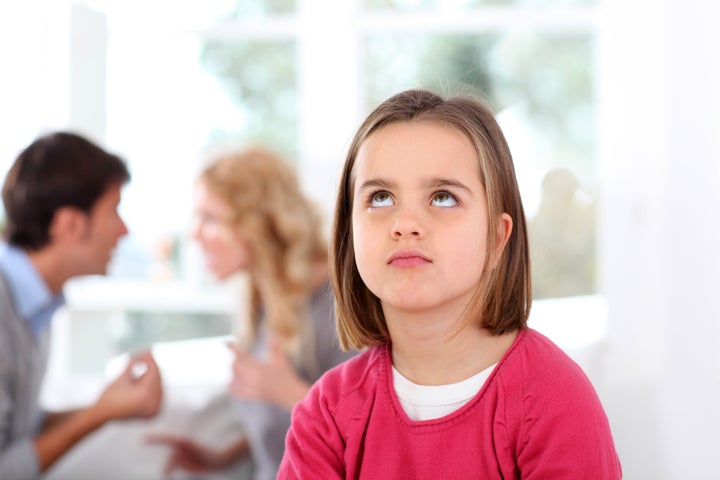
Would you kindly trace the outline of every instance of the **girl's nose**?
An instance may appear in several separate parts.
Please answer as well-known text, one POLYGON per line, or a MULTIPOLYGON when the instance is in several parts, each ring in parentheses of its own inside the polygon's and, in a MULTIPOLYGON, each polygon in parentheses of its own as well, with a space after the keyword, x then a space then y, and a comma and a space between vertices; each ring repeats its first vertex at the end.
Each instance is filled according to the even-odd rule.
POLYGON ((392 227, 391 231, 391 235, 394 239, 411 238, 419 238, 423 237, 425 232, 420 219, 418 212, 411 211, 410 209, 399 210, 392 227))

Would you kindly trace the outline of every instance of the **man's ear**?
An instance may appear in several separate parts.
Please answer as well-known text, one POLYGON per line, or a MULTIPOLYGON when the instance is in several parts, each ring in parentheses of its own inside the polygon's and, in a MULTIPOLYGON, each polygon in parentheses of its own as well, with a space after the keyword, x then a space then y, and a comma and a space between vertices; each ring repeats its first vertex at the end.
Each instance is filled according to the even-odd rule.
POLYGON ((496 237, 495 250, 492 257, 492 268, 496 267, 512 232, 513 226, 513 221, 509 214, 505 213, 501 213, 496 222, 496 237))
POLYGON ((88 217, 86 213, 76 207, 66 206, 57 209, 54 214, 49 227, 49 234, 51 243, 62 243, 73 242, 82 237, 87 227, 88 217))

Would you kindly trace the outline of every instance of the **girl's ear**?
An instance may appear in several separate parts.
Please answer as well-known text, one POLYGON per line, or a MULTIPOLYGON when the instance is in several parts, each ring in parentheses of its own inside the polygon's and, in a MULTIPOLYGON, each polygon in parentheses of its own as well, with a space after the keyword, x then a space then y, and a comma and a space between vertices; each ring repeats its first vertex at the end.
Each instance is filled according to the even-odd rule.
POLYGON ((75 207, 59 207, 55 212, 49 227, 49 234, 51 243, 66 243, 82 237, 86 230, 89 219, 87 213, 75 207))
POLYGON ((501 213, 498 218, 496 226, 496 237, 495 250, 492 257, 492 268, 496 267, 512 232, 513 226, 513 221, 509 214, 505 213, 501 213))

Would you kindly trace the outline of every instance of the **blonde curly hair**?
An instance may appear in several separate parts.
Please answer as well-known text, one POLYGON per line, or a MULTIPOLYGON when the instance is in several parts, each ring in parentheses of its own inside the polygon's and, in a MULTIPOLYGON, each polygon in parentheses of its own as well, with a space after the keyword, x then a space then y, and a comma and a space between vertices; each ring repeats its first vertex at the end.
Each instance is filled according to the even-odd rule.
POLYGON ((279 338, 288 352, 297 354, 303 341, 308 317, 308 304, 313 288, 311 277, 314 265, 327 262, 328 249, 321 218, 313 203, 303 194, 295 171, 280 155, 261 147, 250 147, 240 150, 228 151, 216 154, 200 174, 198 181, 225 201, 233 210, 230 226, 237 230, 249 244, 252 257, 252 264, 249 277, 248 327, 245 340, 249 343, 256 338, 261 315, 269 332, 279 338), (263 288, 257 283, 260 277, 263 281, 263 288))

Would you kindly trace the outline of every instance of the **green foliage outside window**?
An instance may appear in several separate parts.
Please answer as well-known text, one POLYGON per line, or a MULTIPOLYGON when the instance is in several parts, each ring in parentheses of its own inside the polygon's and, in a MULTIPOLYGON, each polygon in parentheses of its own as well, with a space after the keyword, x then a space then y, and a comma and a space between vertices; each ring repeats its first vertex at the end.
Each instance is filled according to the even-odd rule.
POLYGON ((296 13, 297 8, 297 0, 240 0, 234 5, 233 9, 222 16, 225 20, 249 16, 278 15, 284 15, 296 13))
POLYGON ((222 144, 239 141, 259 143, 272 146, 294 158, 297 147, 297 94, 296 83, 297 75, 295 46, 294 42, 272 42, 248 41, 246 42, 208 42, 203 45, 201 53, 201 64, 206 70, 215 75, 224 87, 230 98, 234 100, 246 119, 245 125, 239 125, 231 131, 215 130, 209 140, 210 144, 222 144))
POLYGON ((572 169, 585 181, 594 178, 594 143, 592 41, 590 36, 556 37, 545 35, 519 34, 493 35, 466 35, 382 34, 370 36, 366 39, 366 66, 367 104, 369 109, 391 94, 402 89, 421 86, 446 91, 469 86, 485 95, 497 112, 517 104, 522 106, 533 128, 553 150, 553 157, 544 168, 548 169, 560 166, 572 169))
POLYGON ((392 10, 415 11, 434 11, 446 9, 457 9, 468 10, 486 7, 514 6, 521 7, 540 7, 563 6, 583 6, 595 4, 597 0, 463 0, 454 0, 450 1, 446 0, 365 0, 366 9, 370 11, 387 11, 392 10))

